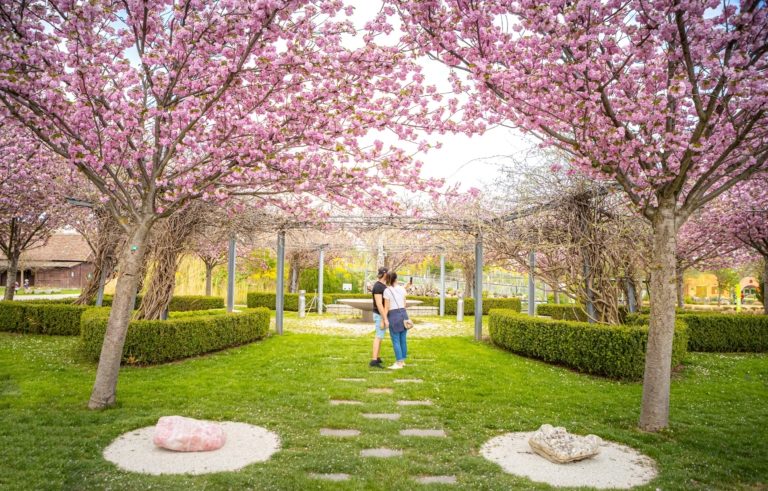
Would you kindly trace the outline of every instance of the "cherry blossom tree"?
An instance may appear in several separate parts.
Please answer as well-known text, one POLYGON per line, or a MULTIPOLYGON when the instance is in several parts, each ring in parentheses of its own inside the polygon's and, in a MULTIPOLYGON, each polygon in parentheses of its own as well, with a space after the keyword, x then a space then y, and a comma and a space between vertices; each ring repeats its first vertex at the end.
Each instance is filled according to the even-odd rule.
POLYGON ((540 2, 532 0, 389 0, 408 30, 408 40, 417 50, 451 67, 454 90, 469 97, 462 109, 466 120, 514 126, 567 153, 575 165, 597 178, 614 180, 653 228, 652 299, 640 422, 642 430, 657 431, 668 426, 672 343, 675 315, 675 236, 685 221, 694 211, 765 168, 768 157, 768 80, 765 76, 768 56, 768 12, 762 0, 748 0, 738 3, 708 0, 597 0, 540 2))
POLYGON ((13 300, 20 256, 26 250, 44 245, 56 229, 61 226, 66 207, 63 191, 67 180, 62 171, 62 162, 14 121, 5 118, 0 121, 0 251, 8 261, 4 300, 13 300))
POLYGON ((677 304, 681 309, 684 305, 683 284, 684 274, 689 268, 708 269, 720 269, 744 262, 744 245, 739 242, 725 225, 712 207, 696 211, 679 229, 676 242, 676 262, 677 304))
POLYGON ((89 407, 104 408, 114 404, 121 354, 153 224, 196 199, 219 201, 232 194, 257 196, 261 205, 281 205, 280 196, 290 193, 303 198, 290 202, 291 207, 311 204, 313 198, 348 206, 368 199, 379 200, 383 208, 392 207, 387 182, 422 190, 427 185, 405 152, 364 136, 372 132, 391 131, 402 141, 419 141, 414 127, 445 119, 429 106, 419 70, 399 47, 379 43, 380 35, 390 27, 380 16, 367 24, 362 48, 345 48, 342 37, 358 35, 347 17, 352 11, 337 0, 240 0, 204 2, 164 0, 112 2, 72 2, 61 0, 11 0, 0 5, 0 104, 59 157, 86 176, 101 193, 101 200, 125 230, 127 240, 119 255, 116 291, 89 407))
POLYGON ((764 313, 768 315, 768 300, 765 294, 764 283, 768 277, 768 177, 762 177, 741 184, 732 189, 719 204, 719 218, 721 225, 727 227, 736 240, 762 259, 763 271, 761 275, 762 279, 762 297, 764 313))

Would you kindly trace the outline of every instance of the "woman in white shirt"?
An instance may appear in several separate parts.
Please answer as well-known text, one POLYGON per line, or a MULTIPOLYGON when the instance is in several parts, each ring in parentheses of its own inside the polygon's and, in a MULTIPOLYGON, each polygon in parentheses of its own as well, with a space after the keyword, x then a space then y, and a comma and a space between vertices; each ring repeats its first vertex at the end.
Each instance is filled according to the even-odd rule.
POLYGON ((386 279, 387 287, 383 294, 385 312, 383 316, 385 324, 389 329, 390 335, 395 353, 396 361, 389 369, 400 369, 404 367, 407 354, 407 345, 406 341, 407 333, 405 322, 408 318, 406 310, 406 289, 397 283, 397 272, 389 272, 386 279))

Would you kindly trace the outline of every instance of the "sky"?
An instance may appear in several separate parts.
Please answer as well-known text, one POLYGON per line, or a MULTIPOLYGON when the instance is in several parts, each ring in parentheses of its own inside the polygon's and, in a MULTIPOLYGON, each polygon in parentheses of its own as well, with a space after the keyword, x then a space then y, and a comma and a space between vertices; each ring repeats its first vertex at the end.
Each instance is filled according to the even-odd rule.
MULTIPOLYGON (((429 140, 442 142, 442 148, 431 150, 425 154, 418 154, 414 157, 424 162, 423 177, 445 178, 448 184, 461 184, 461 189, 465 190, 471 187, 481 188, 494 180, 499 166, 503 163, 510 164, 509 156, 521 157, 532 147, 533 143, 516 132, 506 128, 493 128, 483 134, 469 137, 464 134, 433 136, 429 140)), ((347 0, 347 4, 354 6, 355 10, 352 19, 358 29, 362 29, 365 22, 375 16, 381 7, 381 2, 377 0, 347 0)), ((427 83, 435 85, 443 91, 447 91, 450 87, 447 83, 448 69, 434 61, 424 60, 422 65, 427 83)), ((400 33, 396 30, 387 41, 395 42, 400 33)), ((385 144, 397 144, 395 140, 386 140, 382 137, 385 144)), ((350 40, 351 43, 360 42, 359 35, 357 40, 350 40)))

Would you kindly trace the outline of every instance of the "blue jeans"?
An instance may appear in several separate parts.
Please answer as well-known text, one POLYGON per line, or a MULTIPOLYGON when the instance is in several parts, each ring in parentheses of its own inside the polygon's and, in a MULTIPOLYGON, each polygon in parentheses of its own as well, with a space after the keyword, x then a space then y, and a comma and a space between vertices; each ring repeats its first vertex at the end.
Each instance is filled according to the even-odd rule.
POLYGON ((390 328, 390 335, 395 353, 397 363, 405 360, 407 356, 407 344, 406 340, 407 334, 407 330, 400 332, 393 332, 390 328))

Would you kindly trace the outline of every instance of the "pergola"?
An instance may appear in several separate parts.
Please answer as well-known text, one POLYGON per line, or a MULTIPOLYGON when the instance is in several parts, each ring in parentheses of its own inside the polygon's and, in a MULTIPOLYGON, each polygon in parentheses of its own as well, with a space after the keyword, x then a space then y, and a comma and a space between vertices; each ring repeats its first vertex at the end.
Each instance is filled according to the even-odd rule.
MULTIPOLYGON (((474 301, 475 339, 480 340, 482 336, 482 282, 483 256, 482 225, 476 222, 430 218, 394 216, 359 216, 331 216, 324 219, 322 224, 315 221, 289 220, 276 223, 272 228, 277 231, 277 274, 276 297, 276 334, 283 334, 285 274, 286 231, 294 229, 316 229, 329 226, 339 229, 350 228, 357 230, 394 229, 413 231, 456 231, 475 236, 475 276, 474 301)), ((235 241, 233 237, 229 244, 227 296, 227 308, 230 313, 234 309, 235 263, 235 241)), ((434 251, 440 253, 440 291, 439 314, 444 316, 445 308, 445 251, 435 246, 434 251)), ((322 313, 324 249, 321 244, 319 248, 318 290, 318 312, 322 313)), ((530 275, 529 288, 530 292, 533 277, 530 275)))

